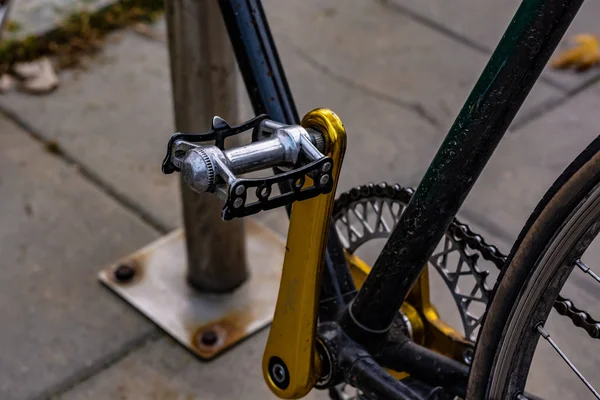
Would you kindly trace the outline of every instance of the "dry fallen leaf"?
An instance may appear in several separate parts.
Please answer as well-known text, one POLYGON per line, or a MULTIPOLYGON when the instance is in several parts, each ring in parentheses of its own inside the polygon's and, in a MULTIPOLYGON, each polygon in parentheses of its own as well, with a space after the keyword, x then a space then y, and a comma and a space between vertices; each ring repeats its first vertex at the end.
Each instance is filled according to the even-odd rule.
POLYGON ((559 69, 574 68, 581 71, 586 70, 595 65, 600 63, 600 44, 598 39, 595 35, 587 34, 581 34, 574 37, 575 46, 559 54, 552 62, 552 67, 559 69))
POLYGON ((15 78, 8 74, 3 74, 0 78, 0 93, 5 93, 13 89, 15 85, 15 78))
POLYGON ((53 91, 58 86, 59 80, 57 75, 49 59, 45 57, 30 63, 33 64, 37 64, 38 68, 38 73, 34 76, 27 77, 23 82, 21 86, 23 90, 33 94, 44 94, 53 91))
POLYGON ((26 79, 35 77, 41 73, 41 69, 40 65, 38 61, 28 62, 18 63, 13 66, 13 69, 16 75, 22 79, 26 79))

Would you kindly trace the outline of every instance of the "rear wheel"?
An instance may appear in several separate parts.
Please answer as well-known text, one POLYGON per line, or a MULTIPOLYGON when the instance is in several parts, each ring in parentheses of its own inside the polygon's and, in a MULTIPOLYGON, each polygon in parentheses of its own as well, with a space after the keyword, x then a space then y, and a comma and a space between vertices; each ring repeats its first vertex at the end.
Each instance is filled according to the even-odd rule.
MULTIPOLYGON (((579 299, 569 300, 560 296, 562 289, 587 287, 594 307, 600 303, 600 277, 585 264, 594 265, 593 250, 590 246, 600 231, 600 136, 567 168, 544 197, 528 221, 512 250, 506 267, 500 276, 477 343, 468 388, 467 399, 536 399, 535 394, 528 394, 529 386, 525 387, 532 371, 532 362, 541 342, 546 341, 545 349, 554 353, 551 368, 561 369, 579 378, 581 390, 577 398, 600 398, 597 391, 600 387, 597 370, 590 376, 577 369, 578 362, 593 367, 600 354, 600 324, 587 313, 577 308, 579 299), (577 341, 587 340, 588 345, 580 354, 585 354, 584 359, 571 359, 559 349, 561 344, 554 341, 550 327, 555 328, 554 319, 548 324, 549 315, 560 317, 560 323, 573 330, 585 329, 588 333, 582 339, 581 332, 562 330, 563 336, 575 337, 577 341), (577 274, 578 285, 566 287, 567 279, 577 274), (552 313, 553 308, 565 317, 552 313)), ((556 398, 564 398, 554 393, 556 398)), ((579 295, 576 289, 574 295, 579 295)))

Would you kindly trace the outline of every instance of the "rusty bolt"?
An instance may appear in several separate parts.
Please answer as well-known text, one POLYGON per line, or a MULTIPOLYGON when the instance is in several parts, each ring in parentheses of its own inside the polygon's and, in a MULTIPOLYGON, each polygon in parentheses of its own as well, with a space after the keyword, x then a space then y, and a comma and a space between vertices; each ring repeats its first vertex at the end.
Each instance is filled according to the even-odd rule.
POLYGON ((128 264, 119 264, 115 269, 113 273, 116 280, 120 282, 127 282, 132 280, 136 273, 135 269, 132 265, 128 264))
POLYGON ((207 330, 203 332, 202 331, 201 337, 200 339, 202 344, 206 346, 213 346, 217 343, 218 339, 218 337, 217 333, 213 330, 207 330))

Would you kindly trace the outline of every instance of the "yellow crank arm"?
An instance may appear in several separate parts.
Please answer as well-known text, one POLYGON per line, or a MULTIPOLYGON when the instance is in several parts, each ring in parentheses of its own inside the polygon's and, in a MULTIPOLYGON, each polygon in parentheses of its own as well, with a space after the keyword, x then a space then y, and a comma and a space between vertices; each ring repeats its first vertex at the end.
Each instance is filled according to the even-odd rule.
POLYGON ((316 334, 317 312, 324 257, 336 188, 346 147, 346 133, 342 123, 337 115, 328 109, 317 109, 306 114, 301 123, 303 127, 316 129, 324 135, 326 144, 327 154, 333 161, 332 173, 333 185, 332 191, 307 200, 293 203, 290 221, 284 262, 276 307, 262 363, 263 374, 268 386, 277 397, 290 399, 299 398, 307 394, 316 383, 320 375, 320 360, 316 353, 316 334))

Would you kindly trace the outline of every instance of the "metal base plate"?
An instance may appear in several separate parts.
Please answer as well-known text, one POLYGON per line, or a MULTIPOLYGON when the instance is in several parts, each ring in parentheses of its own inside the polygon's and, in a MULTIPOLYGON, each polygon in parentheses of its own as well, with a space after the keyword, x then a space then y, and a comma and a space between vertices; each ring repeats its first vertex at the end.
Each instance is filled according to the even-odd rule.
POLYGON ((190 287, 186 280, 187 263, 184 236, 182 230, 176 230, 101 271, 99 277, 101 281, 190 350, 202 358, 209 359, 269 324, 272 320, 278 292, 285 247, 284 239, 259 223, 246 219, 246 242, 250 279, 232 293, 224 294, 204 294, 190 287), (120 281, 115 277, 115 271, 122 264, 134 268, 135 274, 120 281))

